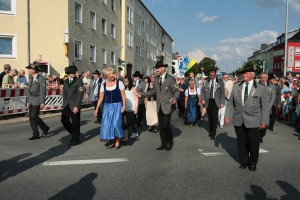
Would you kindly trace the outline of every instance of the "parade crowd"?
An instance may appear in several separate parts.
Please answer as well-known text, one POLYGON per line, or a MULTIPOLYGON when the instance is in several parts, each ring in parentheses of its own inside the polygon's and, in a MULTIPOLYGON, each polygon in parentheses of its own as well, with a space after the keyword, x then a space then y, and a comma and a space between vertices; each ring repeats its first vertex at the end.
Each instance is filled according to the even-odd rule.
POLYGON ((61 113, 61 122, 66 130, 71 134, 70 146, 80 145, 80 117, 81 103, 83 96, 90 98, 95 109, 94 114, 96 118, 95 123, 100 123, 100 141, 105 142, 108 149, 121 149, 122 143, 130 139, 139 140, 139 128, 143 122, 149 126, 148 131, 160 133, 161 145, 155 149, 170 151, 173 147, 173 137, 170 122, 172 113, 177 110, 178 116, 188 126, 193 127, 199 120, 203 121, 207 115, 209 128, 208 135, 213 141, 216 137, 217 127, 222 128, 231 121, 234 126, 237 137, 237 147, 240 160, 240 168, 244 169, 248 167, 250 171, 255 171, 258 160, 259 145, 263 142, 263 138, 266 134, 267 130, 274 131, 274 124, 277 118, 283 122, 299 129, 300 119, 300 76, 294 76, 290 73, 284 77, 270 76, 266 73, 262 73, 257 77, 253 66, 248 64, 243 69, 241 77, 230 77, 225 73, 221 80, 216 77, 216 69, 211 69, 208 76, 196 78, 194 73, 190 72, 188 78, 175 78, 166 72, 167 64, 162 59, 155 64, 156 73, 145 77, 137 70, 131 77, 121 73, 122 67, 117 71, 112 68, 105 68, 100 71, 96 70, 90 79, 90 71, 79 74, 77 68, 74 64, 65 68, 65 75, 62 79, 48 75, 47 79, 39 74, 40 70, 37 61, 27 67, 29 76, 28 82, 24 70, 17 71, 8 64, 4 65, 4 70, 0 75, 1 88, 7 88, 28 87, 28 98, 27 107, 29 111, 30 125, 33 131, 33 136, 28 140, 35 140, 47 135, 50 129, 39 116, 39 110, 45 107, 46 89, 60 89, 63 96, 63 109, 61 113), (42 135, 39 134, 38 126, 43 131, 42 135), (14 76, 18 76, 15 81, 14 76))

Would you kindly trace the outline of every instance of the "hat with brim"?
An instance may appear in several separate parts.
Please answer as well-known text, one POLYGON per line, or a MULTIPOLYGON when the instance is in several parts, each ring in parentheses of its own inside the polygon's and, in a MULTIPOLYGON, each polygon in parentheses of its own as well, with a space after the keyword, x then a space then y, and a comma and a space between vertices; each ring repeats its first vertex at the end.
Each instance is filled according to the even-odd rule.
POLYGON ((100 72, 98 70, 94 70, 96 71, 91 74, 95 74, 100 75, 100 72))
POLYGON ((276 79, 276 76, 274 75, 270 75, 269 78, 269 80, 274 79, 276 79))
POLYGON ((131 76, 136 77, 141 77, 141 75, 139 71, 137 71, 131 76))
POLYGON ((253 65, 245 65, 243 69, 240 73, 251 72, 255 72, 255 69, 253 65))
POLYGON ((78 71, 77 67, 74 65, 70 65, 70 66, 65 68, 65 72, 66 74, 75 73, 78 71))
POLYGON ((164 63, 166 62, 161 61, 157 61, 156 66, 155 64, 154 68, 164 67, 168 67, 168 64, 164 63))
POLYGON ((35 61, 36 62, 34 62, 25 68, 30 69, 32 69, 36 71, 41 71, 40 66, 39 68, 39 63, 35 61))

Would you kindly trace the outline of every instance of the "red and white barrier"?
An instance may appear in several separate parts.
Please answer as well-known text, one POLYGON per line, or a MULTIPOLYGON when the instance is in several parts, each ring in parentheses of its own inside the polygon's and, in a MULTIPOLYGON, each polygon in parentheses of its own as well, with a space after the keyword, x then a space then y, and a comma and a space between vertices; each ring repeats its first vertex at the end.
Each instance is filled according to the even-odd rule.
POLYGON ((28 91, 27 88, 9 88, 5 89, 0 89, 0 116, 5 116, 14 114, 18 114, 25 113, 27 112, 26 108, 27 96, 28 91))
MULTIPOLYGON (((26 108, 27 101, 28 89, 26 88, 13 88, 1 89, 0 87, 0 116, 4 116, 16 114, 26 113, 28 112, 26 108)), ((62 110, 63 100, 62 91, 59 89, 47 89, 47 93, 45 101, 45 107, 40 111, 47 111, 62 110)), ((91 102, 90 98, 85 98, 85 94, 82 101, 82 105, 89 105, 92 103, 91 102)))

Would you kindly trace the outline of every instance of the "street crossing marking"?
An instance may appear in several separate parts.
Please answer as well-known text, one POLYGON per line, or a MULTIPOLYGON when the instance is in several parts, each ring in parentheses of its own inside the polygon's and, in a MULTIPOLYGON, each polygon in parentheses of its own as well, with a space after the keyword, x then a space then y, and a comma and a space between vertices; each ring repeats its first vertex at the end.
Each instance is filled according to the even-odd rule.
POLYGON ((50 166, 68 165, 72 165, 89 164, 98 164, 109 163, 122 162, 126 162, 130 160, 126 158, 114 158, 112 159, 101 159, 83 160, 75 160, 63 161, 59 161, 45 162, 41 165, 50 166))
POLYGON ((217 152, 213 152, 209 153, 202 153, 203 155, 208 156, 216 156, 223 155, 223 153, 217 152))
POLYGON ((259 149, 259 153, 267 153, 270 152, 261 148, 259 149))

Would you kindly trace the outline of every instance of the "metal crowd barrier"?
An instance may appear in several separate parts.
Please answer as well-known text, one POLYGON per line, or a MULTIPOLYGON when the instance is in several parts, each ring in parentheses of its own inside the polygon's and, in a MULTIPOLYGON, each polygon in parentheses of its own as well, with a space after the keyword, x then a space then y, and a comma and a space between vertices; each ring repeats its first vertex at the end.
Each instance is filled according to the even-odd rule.
MULTIPOLYGON (((28 89, 26 88, 0 88, 0 117, 9 115, 27 113, 28 111, 26 108, 28 93, 28 89)), ((47 89, 47 93, 45 101, 45 107, 40 111, 55 111, 62 110, 63 99, 62 92, 60 89, 47 89)), ((91 103, 90 96, 89 98, 85 98, 85 94, 82 101, 82 105, 90 105, 91 103)))

